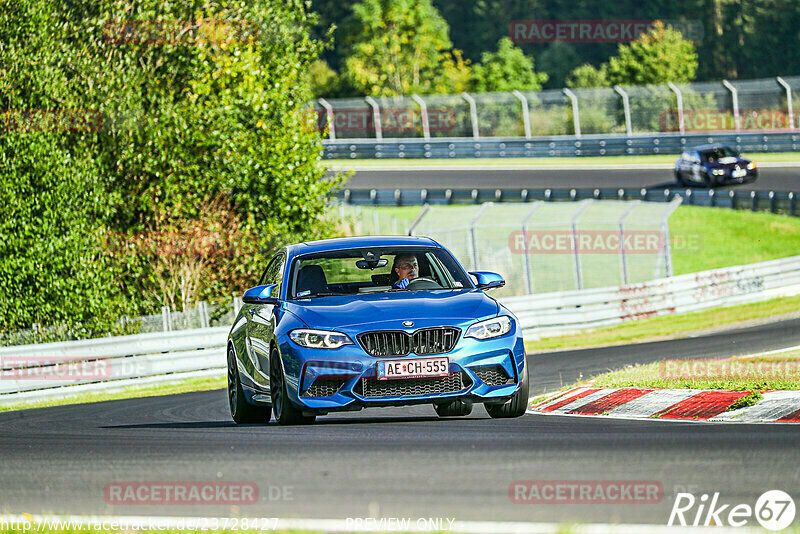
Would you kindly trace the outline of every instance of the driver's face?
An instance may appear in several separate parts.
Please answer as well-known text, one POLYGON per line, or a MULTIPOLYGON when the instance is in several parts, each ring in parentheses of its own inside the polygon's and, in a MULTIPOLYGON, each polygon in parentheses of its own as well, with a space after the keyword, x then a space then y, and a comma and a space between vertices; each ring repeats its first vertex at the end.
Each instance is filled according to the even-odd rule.
POLYGON ((418 277, 418 262, 415 257, 412 261, 404 260, 396 265, 395 269, 400 279, 406 278, 413 279, 418 277))

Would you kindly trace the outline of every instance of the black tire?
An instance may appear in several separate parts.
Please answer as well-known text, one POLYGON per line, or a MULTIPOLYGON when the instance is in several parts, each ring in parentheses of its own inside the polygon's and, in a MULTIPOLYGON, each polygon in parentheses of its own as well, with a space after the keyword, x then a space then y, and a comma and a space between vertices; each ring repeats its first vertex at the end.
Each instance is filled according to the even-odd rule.
POLYGON ((677 184, 681 186, 686 186, 686 183, 680 171, 675 171, 675 179, 677 184))
POLYGON ((709 189, 713 189, 715 185, 715 180, 713 176, 707 171, 704 172, 704 177, 703 182, 704 186, 709 189))
POLYGON ((294 406, 288 398, 284 373, 279 354, 276 349, 273 349, 270 357, 270 388, 273 413, 276 420, 280 425, 286 425, 309 424, 315 422, 316 416, 304 416, 301 411, 294 406))
POLYGON ((529 383, 528 366, 527 362, 524 368, 521 386, 510 400, 504 404, 500 405, 485 405, 488 414, 493 418, 513 418, 522 416, 527 411, 529 396, 529 383))
POLYGON ((437 414, 441 417, 450 417, 465 416, 469 415, 472 411, 473 406, 472 403, 461 400, 457 400, 442 404, 434 404, 434 408, 437 414))
POLYGON ((234 421, 238 424, 269 423, 272 411, 270 406, 255 406, 248 403, 244 395, 236 363, 236 358, 232 347, 228 352, 228 397, 231 415, 234 421))

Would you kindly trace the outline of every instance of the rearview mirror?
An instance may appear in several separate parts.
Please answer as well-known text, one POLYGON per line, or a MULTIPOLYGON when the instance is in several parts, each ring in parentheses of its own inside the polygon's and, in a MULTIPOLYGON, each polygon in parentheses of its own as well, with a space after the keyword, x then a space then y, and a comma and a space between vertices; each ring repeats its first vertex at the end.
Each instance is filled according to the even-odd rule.
POLYGON ((254 287, 247 290, 244 294, 242 300, 244 303, 255 304, 277 304, 279 299, 277 295, 279 286, 278 284, 270 284, 268 285, 263 285, 254 287), (277 294, 273 297, 273 292, 277 294))
POLYGON ((367 260, 358 260, 355 265, 360 269, 369 269, 373 270, 376 268, 380 268, 385 267, 388 263, 388 259, 382 258, 381 259, 367 260))
POLYGON ((482 289, 489 289, 501 287, 505 285, 504 279, 498 273, 483 271, 469 272, 475 279, 476 281, 477 288, 482 289))

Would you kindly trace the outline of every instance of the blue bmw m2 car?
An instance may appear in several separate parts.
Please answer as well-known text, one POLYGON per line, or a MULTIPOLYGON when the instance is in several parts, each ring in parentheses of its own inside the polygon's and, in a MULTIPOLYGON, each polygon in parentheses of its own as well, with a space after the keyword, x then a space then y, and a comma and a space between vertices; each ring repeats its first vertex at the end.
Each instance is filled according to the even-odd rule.
POLYGON ((470 414, 474 403, 483 403, 492 418, 520 417, 527 409, 529 382, 521 329, 513 314, 484 292, 505 284, 498 274, 486 272, 466 273, 457 260, 441 245, 430 238, 369 236, 306 242, 285 247, 272 258, 256 287, 247 290, 228 339, 228 392, 231 415, 236 423, 267 423, 273 414, 279 424, 306 424, 329 412, 359 410, 366 407, 432 404, 439 416, 462 416, 470 414))

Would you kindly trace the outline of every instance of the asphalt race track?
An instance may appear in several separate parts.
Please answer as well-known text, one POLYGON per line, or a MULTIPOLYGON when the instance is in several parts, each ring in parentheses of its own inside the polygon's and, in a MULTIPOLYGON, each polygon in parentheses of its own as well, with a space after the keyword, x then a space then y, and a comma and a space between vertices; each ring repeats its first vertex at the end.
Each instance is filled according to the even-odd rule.
MULTIPOLYGON (((73 513, 111 515, 178 515, 325 518, 371 517, 454 518, 459 520, 616 522, 666 524, 676 491, 720 492, 720 503, 754 505, 758 495, 773 488, 800 494, 800 465, 797 448, 800 426, 615 420, 558 416, 527 415, 513 420, 490 420, 481 406, 467 419, 438 420, 430 406, 373 410, 322 417, 314 426, 280 427, 275 425, 235 426, 230 419, 223 390, 166 396, 0 413, 0 500, 8 513, 73 513), (105 484, 129 481, 251 481, 259 486, 259 503, 245 506, 107 505, 104 496, 105 484), (516 480, 650 480, 664 485, 664 499, 658 504, 513 504, 509 497, 509 485, 516 480)), ((675 356, 720 356, 800 345, 800 319, 692 338, 641 345, 530 355, 535 394, 624 363, 643 363, 675 356)))
MULTIPOLYGON (((495 167, 470 169, 459 166, 453 169, 444 168, 419 170, 412 166, 393 170, 358 170, 348 181, 346 187, 357 189, 414 189, 429 188, 433 189, 514 188, 542 189, 547 188, 655 188, 676 187, 672 168, 584 168, 504 169, 495 167)), ((759 178, 754 182, 733 187, 740 190, 777 191, 800 191, 800 164, 796 167, 759 167, 759 178)))

